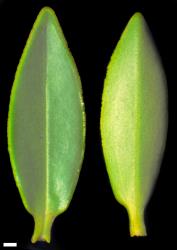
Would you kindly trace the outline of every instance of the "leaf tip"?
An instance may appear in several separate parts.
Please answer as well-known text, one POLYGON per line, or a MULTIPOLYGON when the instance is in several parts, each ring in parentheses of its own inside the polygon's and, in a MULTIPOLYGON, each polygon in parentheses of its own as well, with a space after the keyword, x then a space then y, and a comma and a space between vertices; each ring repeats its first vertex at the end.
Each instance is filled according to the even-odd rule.
POLYGON ((46 6, 42 8, 39 13, 39 16, 42 16, 47 14, 50 15, 55 15, 55 14, 54 10, 50 7, 48 6, 46 6))

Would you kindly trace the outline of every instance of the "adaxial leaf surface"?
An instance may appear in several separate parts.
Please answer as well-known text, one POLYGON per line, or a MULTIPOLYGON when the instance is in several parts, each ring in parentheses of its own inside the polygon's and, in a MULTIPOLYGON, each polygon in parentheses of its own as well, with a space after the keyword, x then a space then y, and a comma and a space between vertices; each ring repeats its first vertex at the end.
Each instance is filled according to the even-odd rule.
POLYGON ((78 178, 83 158, 85 141, 85 117, 80 78, 60 26, 54 12, 50 8, 46 7, 41 10, 38 16, 33 27, 22 55, 16 74, 12 90, 10 101, 8 123, 8 147, 14 176, 24 204, 27 210, 33 215, 35 223, 35 230, 32 238, 32 242, 40 240, 50 241, 50 231, 53 220, 59 214, 66 210, 71 200, 78 178))

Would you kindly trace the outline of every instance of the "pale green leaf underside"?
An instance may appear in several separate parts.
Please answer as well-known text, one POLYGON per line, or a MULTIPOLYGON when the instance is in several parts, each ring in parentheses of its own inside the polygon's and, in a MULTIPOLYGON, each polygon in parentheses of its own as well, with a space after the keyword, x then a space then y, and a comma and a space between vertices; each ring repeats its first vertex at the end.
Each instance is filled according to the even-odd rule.
POLYGON ((140 218, 148 201, 156 178, 159 171, 160 163, 164 149, 167 129, 167 95, 166 82, 161 63, 149 31, 144 19, 140 13, 136 13, 130 20, 122 35, 120 40, 112 55, 108 68, 103 91, 101 115, 101 130, 103 150, 107 169, 114 194, 118 201, 126 207, 130 216, 139 216, 131 214, 139 214, 140 218))
POLYGON ((12 90, 10 101, 8 125, 8 140, 10 157, 15 178, 18 187, 23 201, 26 208, 34 217, 37 229, 33 241, 35 241, 41 237, 49 241, 49 236, 45 236, 45 229, 46 225, 51 223, 55 216, 66 210, 72 197, 78 178, 83 158, 85 138, 85 118, 80 79, 73 59, 68 49, 65 39, 54 12, 49 8, 45 7, 39 14, 29 37, 17 70, 12 90))

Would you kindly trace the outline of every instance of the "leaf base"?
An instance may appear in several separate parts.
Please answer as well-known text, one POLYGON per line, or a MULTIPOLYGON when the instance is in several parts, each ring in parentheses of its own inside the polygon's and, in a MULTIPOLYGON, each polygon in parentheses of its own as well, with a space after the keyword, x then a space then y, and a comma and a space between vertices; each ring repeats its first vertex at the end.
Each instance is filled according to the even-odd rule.
POLYGON ((31 241, 33 243, 34 243, 38 241, 43 241, 49 243, 50 243, 51 239, 51 230, 54 219, 54 217, 48 216, 44 217, 35 217, 34 222, 35 220, 35 224, 34 231, 31 241))
POLYGON ((129 211, 129 221, 130 235, 131 237, 138 236, 147 236, 146 228, 144 220, 144 213, 142 212, 129 211))

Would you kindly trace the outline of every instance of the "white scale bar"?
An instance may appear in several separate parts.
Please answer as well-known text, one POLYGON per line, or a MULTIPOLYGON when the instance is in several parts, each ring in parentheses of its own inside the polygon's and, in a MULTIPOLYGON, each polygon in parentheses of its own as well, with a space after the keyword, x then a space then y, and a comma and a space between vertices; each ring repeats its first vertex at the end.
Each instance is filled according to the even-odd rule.
POLYGON ((13 243, 3 243, 3 247, 17 247, 17 243, 15 242, 13 243))

